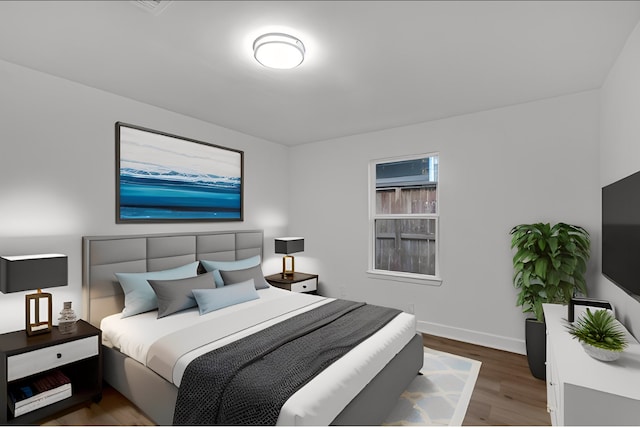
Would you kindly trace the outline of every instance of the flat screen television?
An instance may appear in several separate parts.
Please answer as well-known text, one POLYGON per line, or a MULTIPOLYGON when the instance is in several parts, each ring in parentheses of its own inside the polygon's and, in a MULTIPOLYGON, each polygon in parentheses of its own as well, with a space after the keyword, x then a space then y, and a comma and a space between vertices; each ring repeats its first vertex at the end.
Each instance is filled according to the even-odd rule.
POLYGON ((640 295, 640 172, 636 173, 602 188, 602 274, 628 293, 636 296, 640 295))

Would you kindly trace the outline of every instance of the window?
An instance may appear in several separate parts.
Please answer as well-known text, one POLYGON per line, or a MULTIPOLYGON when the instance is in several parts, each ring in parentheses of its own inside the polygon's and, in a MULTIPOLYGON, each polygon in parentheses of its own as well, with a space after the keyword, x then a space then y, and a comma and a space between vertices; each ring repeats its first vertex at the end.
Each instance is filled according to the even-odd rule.
POLYGON ((428 154, 415 156, 374 161, 370 165, 370 222, 371 228, 370 273, 391 275, 417 279, 438 279, 438 154, 428 154))

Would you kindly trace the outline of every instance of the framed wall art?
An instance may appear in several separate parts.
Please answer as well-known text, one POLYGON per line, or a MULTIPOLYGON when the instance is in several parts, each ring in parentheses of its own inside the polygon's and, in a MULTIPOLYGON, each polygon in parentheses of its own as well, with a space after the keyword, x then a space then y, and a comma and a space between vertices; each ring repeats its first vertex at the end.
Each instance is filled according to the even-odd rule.
POLYGON ((244 152, 116 121, 116 223, 239 221, 243 221, 243 168, 244 152))

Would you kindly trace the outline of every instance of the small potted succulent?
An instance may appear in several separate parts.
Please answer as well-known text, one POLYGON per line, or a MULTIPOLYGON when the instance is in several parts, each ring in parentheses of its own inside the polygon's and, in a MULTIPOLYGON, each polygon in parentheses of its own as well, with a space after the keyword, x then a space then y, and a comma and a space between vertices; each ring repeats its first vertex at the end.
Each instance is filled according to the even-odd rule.
POLYGON ((567 326, 569 333, 575 338, 579 340, 588 355, 596 359, 603 361, 613 361, 619 358, 622 352, 628 345, 625 333, 621 326, 610 311, 603 309, 592 312, 588 307, 586 313, 577 319, 574 323, 567 326))

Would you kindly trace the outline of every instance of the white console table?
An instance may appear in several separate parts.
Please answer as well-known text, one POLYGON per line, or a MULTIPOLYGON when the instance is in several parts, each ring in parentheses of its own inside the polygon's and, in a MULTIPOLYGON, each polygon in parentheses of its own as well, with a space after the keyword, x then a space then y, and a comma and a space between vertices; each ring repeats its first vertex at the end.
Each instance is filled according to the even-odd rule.
POLYGON ((603 426, 640 425, 640 344, 627 332, 630 345, 616 362, 602 362, 594 359, 587 355, 578 341, 572 338, 566 329, 567 321, 567 306, 550 304, 544 304, 544 310, 547 333, 547 404, 553 425, 565 426, 574 425, 598 425, 603 426))

